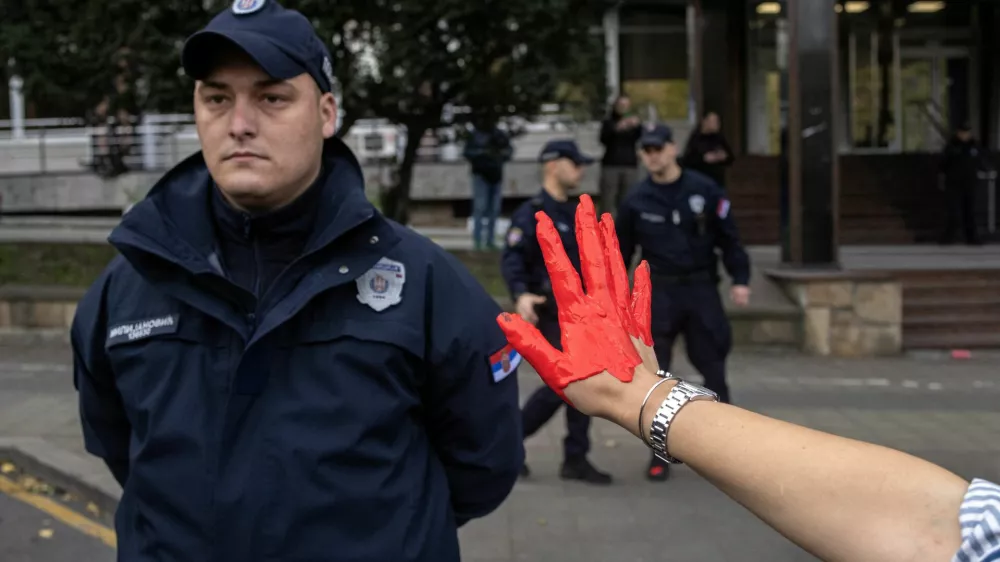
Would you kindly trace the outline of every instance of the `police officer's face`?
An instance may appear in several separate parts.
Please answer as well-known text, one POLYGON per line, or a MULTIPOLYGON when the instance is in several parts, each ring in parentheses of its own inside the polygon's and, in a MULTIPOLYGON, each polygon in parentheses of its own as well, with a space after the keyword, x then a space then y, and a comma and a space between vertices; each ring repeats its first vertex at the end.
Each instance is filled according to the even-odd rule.
POLYGON ((572 160, 568 158, 562 158, 550 163, 552 173, 559 184, 568 191, 576 189, 580 184, 583 174, 583 166, 577 164, 572 160))
POLYGON ((677 148, 675 144, 671 143, 657 146, 644 146, 640 148, 640 154, 643 164, 650 174, 656 175, 664 172, 676 163, 677 148))
POLYGON ((307 74, 283 81, 275 81, 243 54, 232 53, 220 60, 211 76, 197 83, 194 99, 196 124, 204 156, 211 175, 228 200, 239 207, 249 210, 273 209, 291 202, 313 182, 318 174, 324 139, 335 133, 336 104, 331 94, 321 94, 314 80, 307 74))

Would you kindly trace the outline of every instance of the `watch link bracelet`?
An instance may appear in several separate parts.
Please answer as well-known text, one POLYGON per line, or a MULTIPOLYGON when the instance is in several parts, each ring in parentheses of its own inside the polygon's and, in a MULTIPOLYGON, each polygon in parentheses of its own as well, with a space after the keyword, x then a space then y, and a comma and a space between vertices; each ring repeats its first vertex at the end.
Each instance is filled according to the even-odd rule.
POLYGON ((649 445, 653 450, 656 457, 670 464, 683 464, 681 461, 669 455, 667 448, 667 439, 671 423, 678 412, 691 401, 710 400, 718 403, 719 399, 717 394, 701 386, 678 380, 677 384, 673 387, 656 412, 651 423, 649 445))

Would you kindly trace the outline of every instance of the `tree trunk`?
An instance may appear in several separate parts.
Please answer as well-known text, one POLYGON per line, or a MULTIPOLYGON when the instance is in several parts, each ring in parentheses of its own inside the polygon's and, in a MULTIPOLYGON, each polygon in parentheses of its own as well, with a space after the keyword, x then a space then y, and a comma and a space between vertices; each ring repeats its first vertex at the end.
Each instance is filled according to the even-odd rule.
POLYGON ((417 153, 420 147, 420 143, 428 127, 421 123, 406 123, 407 133, 407 140, 403 158, 397 169, 397 182, 384 192, 382 203, 382 210, 383 214, 401 224, 405 225, 409 224, 409 214, 410 192, 417 153))

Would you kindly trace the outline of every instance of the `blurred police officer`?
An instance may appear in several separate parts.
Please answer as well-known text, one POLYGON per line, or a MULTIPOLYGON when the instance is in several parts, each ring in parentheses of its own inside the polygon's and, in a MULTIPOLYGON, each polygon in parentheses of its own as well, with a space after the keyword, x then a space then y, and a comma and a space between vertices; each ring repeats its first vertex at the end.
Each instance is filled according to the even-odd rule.
MULTIPOLYGON (((501 261, 502 273, 516 306, 516 312, 527 321, 535 324, 551 345, 561 350, 560 330, 551 284, 536 235, 536 212, 543 211, 553 220, 568 256, 579 274, 580 260, 575 231, 576 198, 569 196, 580 184, 584 167, 595 162, 592 158, 581 153, 573 140, 553 140, 546 144, 539 156, 543 169, 543 187, 540 193, 516 209, 512 216, 501 261)), ((564 441, 564 459, 560 473, 562 479, 579 480, 596 484, 609 484, 612 477, 599 471, 587 460, 590 444, 588 435, 590 418, 566 404, 567 436, 564 441)), ((522 411, 523 436, 529 437, 541 428, 564 404, 563 400, 545 384, 529 398, 522 411)), ((521 474, 527 476, 529 472, 526 464, 521 474)))
POLYGON ((332 93, 332 60, 306 18, 269 0, 238 0, 185 43, 182 64, 195 83, 195 117, 202 149, 166 174, 110 235, 110 242, 121 252, 81 300, 71 333, 86 448, 106 462, 124 490, 116 516, 119 560, 262 561, 266 560, 459 561, 457 526, 493 511, 508 495, 524 462, 516 377, 516 360, 494 319, 501 310, 460 264, 432 242, 381 216, 365 198, 361 168, 349 148, 333 136, 337 111, 332 93))
POLYGON ((947 202, 947 223, 940 239, 943 244, 952 244, 960 224, 963 231, 965 243, 969 245, 981 245, 975 218, 975 203, 977 188, 979 184, 979 172, 986 169, 985 152, 973 136, 970 125, 966 123, 958 127, 955 133, 949 140, 944 148, 942 156, 941 169, 945 177, 945 190, 947 202))
MULTIPOLYGON (((615 223, 623 256, 629 265, 637 245, 650 266, 652 282, 652 327, 655 350, 660 367, 668 371, 675 338, 683 334, 689 361, 703 376, 707 387, 718 394, 722 401, 729 402, 729 392, 725 376, 726 358, 731 348, 731 329, 718 290, 719 276, 716 249, 721 250, 723 263, 733 281, 730 298, 738 306, 745 306, 749 300, 750 261, 740 242, 723 189, 704 174, 680 168, 677 159, 677 150, 670 128, 661 124, 646 129, 639 142, 641 160, 650 175, 632 190, 621 206, 615 223)), ((666 480, 668 466, 653 455, 647 476, 652 480, 666 480)))

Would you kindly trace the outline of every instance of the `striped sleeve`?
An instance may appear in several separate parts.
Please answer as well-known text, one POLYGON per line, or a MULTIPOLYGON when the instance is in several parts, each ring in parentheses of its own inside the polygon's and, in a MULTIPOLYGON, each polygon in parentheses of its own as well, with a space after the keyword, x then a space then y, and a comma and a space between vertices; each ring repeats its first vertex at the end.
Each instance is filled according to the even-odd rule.
POLYGON ((961 507, 959 519, 963 541, 961 548, 954 558, 952 562, 1000 562, 1000 485, 977 479, 970 484, 961 507))

